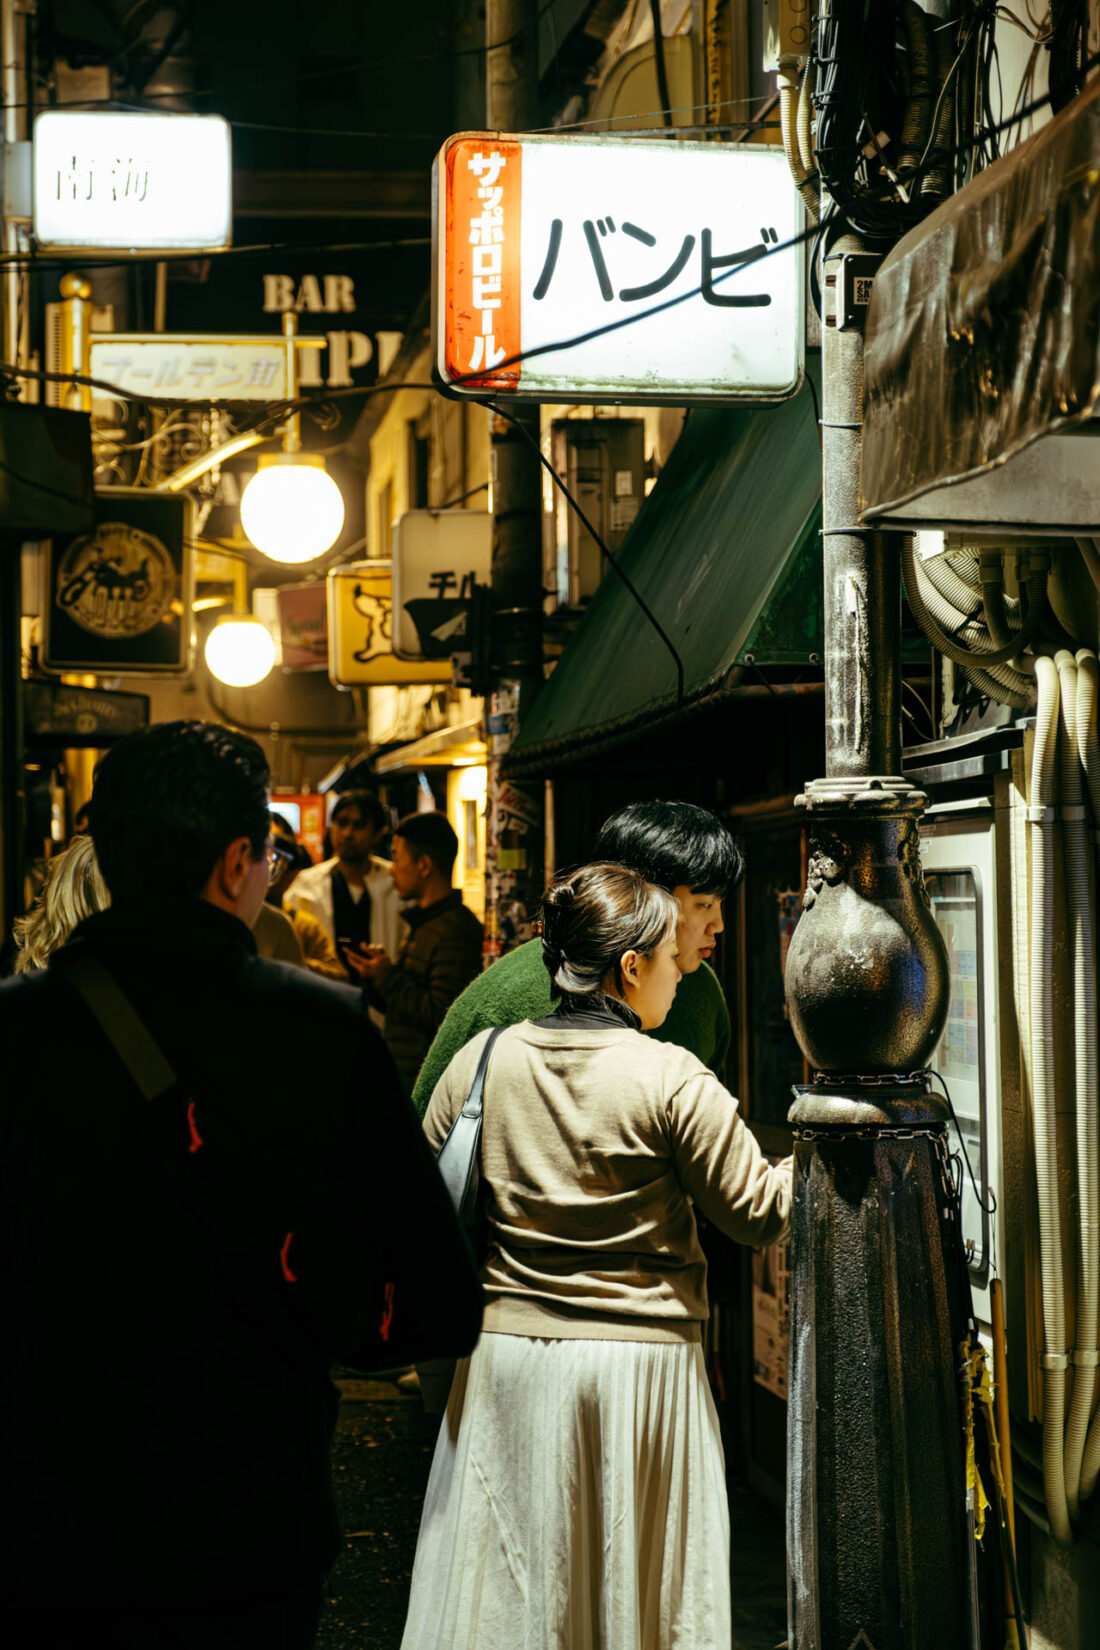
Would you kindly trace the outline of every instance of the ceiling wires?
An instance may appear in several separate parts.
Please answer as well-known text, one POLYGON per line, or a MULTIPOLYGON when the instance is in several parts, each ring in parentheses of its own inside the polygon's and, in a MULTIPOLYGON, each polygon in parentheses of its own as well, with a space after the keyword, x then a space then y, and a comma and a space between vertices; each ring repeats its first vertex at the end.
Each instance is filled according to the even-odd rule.
POLYGON ((813 210, 818 181, 836 206, 839 220, 869 240, 893 243, 953 190, 996 161, 1029 116, 1048 106, 1057 110, 1079 90, 1099 59, 1086 57, 1086 9, 1081 0, 1053 0, 1048 18, 1037 18, 1026 0, 1021 14, 997 0, 961 0, 956 19, 939 22, 914 0, 821 0, 807 63, 788 62, 780 71, 784 141, 795 183, 813 210), (997 46, 997 24, 1012 23, 1033 41, 1031 56, 1007 119, 997 46), (1042 50, 1050 50, 1051 91, 1042 97, 1033 95, 1042 50), (811 142, 801 125, 801 107, 808 85, 817 123, 811 142))
POLYGON ((955 24, 934 25, 933 19, 913 0, 865 7, 860 0, 822 0, 812 51, 813 103, 816 114, 816 157, 822 183, 848 223, 867 239, 894 242, 919 220, 949 191, 956 122, 954 85, 979 14, 973 13, 961 46, 956 44, 955 24))

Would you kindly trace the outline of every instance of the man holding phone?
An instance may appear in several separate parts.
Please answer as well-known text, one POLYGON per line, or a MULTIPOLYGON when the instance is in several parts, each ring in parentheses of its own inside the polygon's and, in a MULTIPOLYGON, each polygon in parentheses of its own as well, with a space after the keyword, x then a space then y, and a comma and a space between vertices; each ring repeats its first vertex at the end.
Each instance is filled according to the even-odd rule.
POLYGON ((408 931, 397 955, 371 943, 347 951, 347 962, 363 982, 365 1003, 384 1012, 385 1037, 406 1092, 410 1094, 424 1057, 452 1002, 480 972, 484 928, 451 883, 458 846, 456 834, 444 814, 433 811, 409 815, 398 824, 393 835, 392 881, 399 897, 416 902, 402 913, 408 931))
POLYGON ((401 941, 402 900, 393 883, 388 862, 372 853, 376 843, 384 836, 387 822, 383 807, 372 791, 351 791, 338 798, 329 822, 334 857, 300 873, 283 899, 286 911, 302 910, 319 919, 335 945, 350 982, 359 985, 359 976, 347 962, 349 952, 358 952, 363 945, 374 945, 395 956, 401 941))

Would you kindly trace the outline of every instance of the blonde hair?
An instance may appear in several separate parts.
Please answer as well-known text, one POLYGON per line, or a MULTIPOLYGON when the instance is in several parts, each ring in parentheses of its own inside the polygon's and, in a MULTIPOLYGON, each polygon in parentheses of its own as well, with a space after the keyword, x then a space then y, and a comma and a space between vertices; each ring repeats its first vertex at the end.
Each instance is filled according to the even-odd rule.
POLYGON ((44 967, 50 954, 65 944, 75 927, 87 917, 110 906, 110 896, 99 869, 91 836, 85 834, 75 837, 69 845, 50 860, 46 881, 31 911, 14 922, 13 930, 18 952, 14 967, 16 973, 44 967))

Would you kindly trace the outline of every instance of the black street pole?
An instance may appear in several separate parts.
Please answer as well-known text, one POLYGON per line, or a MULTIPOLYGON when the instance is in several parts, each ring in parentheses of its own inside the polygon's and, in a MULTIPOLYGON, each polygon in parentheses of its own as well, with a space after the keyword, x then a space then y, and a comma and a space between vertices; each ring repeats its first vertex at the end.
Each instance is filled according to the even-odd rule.
POLYGON ((896 536, 864 529, 858 521, 863 378, 863 324, 837 325, 860 311, 842 303, 846 256, 867 253, 856 235, 837 239, 825 259, 826 325, 823 332, 823 486, 827 771, 798 799, 808 814, 811 846, 803 913, 787 957, 786 988, 791 1024, 816 1077, 798 1091, 790 1117, 795 1134, 788 1479, 789 1626, 791 1650, 965 1650, 969 1645, 967 1486, 955 1363, 965 1328, 945 1140, 946 1110, 921 1073, 941 1033, 946 1012, 947 960, 922 879, 917 821, 927 799, 900 776, 900 557, 896 536))
MULTIPOLYGON (((486 884, 486 952, 488 960, 529 936, 531 923, 543 891, 543 800, 541 792, 503 781, 501 770, 506 753, 543 682, 542 641, 542 483, 538 452, 540 429, 538 407, 514 406, 514 422, 491 412, 491 467, 493 527, 491 578, 491 688, 488 717, 490 742, 486 884)), ((522 132, 538 124, 537 63, 539 9, 535 0, 489 0, 486 9, 486 94, 488 127, 502 133, 522 132)))

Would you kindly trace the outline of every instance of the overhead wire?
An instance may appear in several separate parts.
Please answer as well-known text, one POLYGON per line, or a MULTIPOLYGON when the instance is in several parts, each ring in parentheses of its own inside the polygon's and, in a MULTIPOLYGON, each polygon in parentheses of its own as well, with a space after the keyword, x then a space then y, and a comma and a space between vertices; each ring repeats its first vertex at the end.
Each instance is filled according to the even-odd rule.
MULTIPOLYGON (((251 243, 244 246, 208 249, 193 249, 157 255, 157 262, 183 262, 248 256, 282 251, 298 253, 311 251, 374 252, 431 245, 430 237, 393 237, 376 241, 327 242, 314 244, 288 241, 251 243)), ((1049 90, 1026 103, 998 122, 987 120, 971 140, 954 144, 945 158, 952 161, 973 153, 988 139, 1008 130, 1052 103, 1049 90)), ((39 252, 0 254, 0 267, 20 267, 41 271, 53 268, 72 268, 72 257, 39 252)), ((133 256, 81 258, 81 266, 87 268, 133 266, 133 256)), ((895 185, 888 183, 868 192, 868 200, 890 201, 895 185)), ((590 123, 580 122, 568 127, 534 129, 529 135, 535 136, 559 130, 575 130, 590 123)), ((1085 61, 1082 72, 1086 74, 1100 66, 1100 52, 1085 61)), ((664 127, 628 135, 647 139, 664 135, 664 127)), ((675 128, 676 135, 692 131, 713 133, 718 127, 675 128)), ((786 250, 792 241, 769 248, 764 257, 786 250)), ((834 201, 835 212, 850 221, 840 202, 834 201)), ((924 174, 920 167, 909 181, 916 183, 924 174)), ((663 111, 649 111, 646 116, 622 117, 631 119, 644 118, 663 111)), ((819 232, 817 225, 804 237, 810 239, 819 232)), ((685 106, 684 113, 707 105, 685 106)), ((743 132, 743 124, 728 128, 743 132)))
MULTIPOLYGON (((669 310, 702 294, 701 284, 656 304, 583 332, 520 352, 499 363, 495 371, 549 353, 568 350, 669 310)), ((70 384, 86 384, 115 396, 150 406, 179 407, 179 400, 120 391, 117 386, 79 374, 63 374, 0 363, 0 376, 70 384)), ((738 265, 713 277, 712 286, 726 281, 770 258, 817 238, 826 231, 828 220, 821 220, 781 242, 763 246, 751 264, 738 265)), ((285 406, 289 410, 306 407, 315 402, 373 393, 384 386, 352 386, 299 398, 285 406)), ((327 250, 381 250, 394 247, 430 244, 427 237, 374 242, 344 243, 340 246, 325 245, 327 250)), ((1015 111, 995 129, 1004 131, 1048 104, 1051 96, 1047 92, 1015 111)), ((227 252, 302 250, 291 243, 271 243, 255 247, 231 249, 227 252)), ((834 203, 833 217, 840 222, 852 221, 840 203, 834 203)), ((955 146, 949 159, 975 146, 973 142, 955 146)), ((485 375, 470 373, 455 381, 459 386, 485 375)), ((1100 66, 1100 53, 1087 63, 1088 70, 1100 66)), ((884 185, 878 193, 889 193, 893 185, 884 185)), ((196 253, 180 254, 193 262, 196 253)), ((41 267, 44 260, 26 260, 41 267)), ((0 266, 15 259, 0 258, 0 266)), ((71 267, 71 259, 57 261, 71 267)), ((133 261, 116 259, 110 262, 133 261)))
MULTIPOLYGON (((700 285, 648 308, 563 339, 520 352, 498 364, 497 371, 537 356, 568 350, 671 309, 703 293, 700 285)), ((547 470, 653 626, 676 663, 678 704, 682 702, 684 689, 683 663, 673 643, 619 566, 615 558, 529 432, 520 423, 519 427, 537 450, 540 462, 547 470)), ((277 426, 290 412, 349 397, 366 397, 381 393, 396 393, 405 389, 437 390, 436 384, 401 381, 390 384, 347 387, 299 397, 272 406, 268 413, 251 427, 252 433, 277 426)), ((0 376, 84 385, 101 390, 113 397, 148 406, 179 409, 180 401, 165 397, 158 398, 121 391, 117 385, 85 375, 55 373, 0 363, 0 376)), ((822 235, 827 224, 814 224, 786 241, 765 247, 752 265, 822 235)), ((86 502, 81 495, 70 494, 18 474, 0 460, 0 470, 42 492, 73 502, 86 502)), ((1050 93, 1016 109, 1000 129, 1007 129, 1050 102, 1050 93)), ((348 244, 356 250, 391 248, 400 245, 426 244, 425 238, 348 244)), ((749 264, 738 265, 718 275, 713 284, 738 276, 749 264)), ((516 423, 511 414, 488 398, 476 397, 500 415, 516 423)), ((455 382, 475 388, 481 374, 470 373, 455 382)), ((239 252, 279 249, 276 242, 262 248, 230 249, 239 252)), ((843 220, 849 214, 836 202, 834 212, 843 220)), ((45 260, 26 259, 31 266, 41 268, 45 260)), ((1088 70, 1100 62, 1099 56, 1089 61, 1088 70)), ((972 149, 973 145, 957 146, 951 158, 955 158, 960 146, 972 149)), ((926 147, 921 166, 927 161, 929 151, 926 147)), ((288 242, 286 250, 301 250, 288 242)), ((912 176, 919 177, 921 168, 912 176)))

